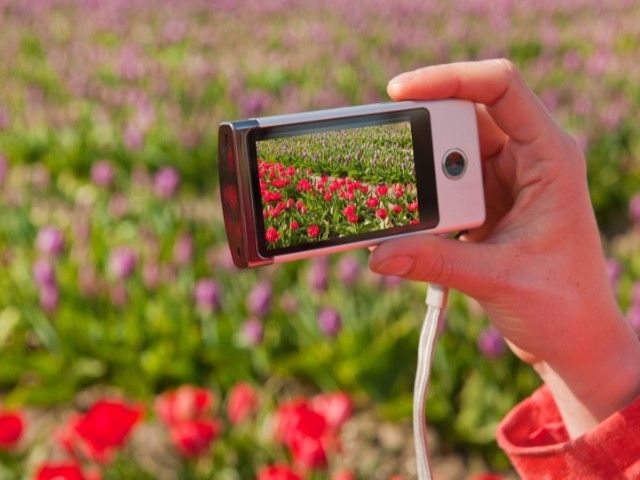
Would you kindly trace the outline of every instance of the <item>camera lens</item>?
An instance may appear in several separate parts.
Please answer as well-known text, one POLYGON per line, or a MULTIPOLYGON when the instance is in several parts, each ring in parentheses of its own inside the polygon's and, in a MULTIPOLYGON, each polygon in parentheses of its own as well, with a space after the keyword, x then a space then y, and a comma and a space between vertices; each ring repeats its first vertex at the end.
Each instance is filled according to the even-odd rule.
POLYGON ((443 170, 445 174, 448 178, 455 179, 460 178, 464 173, 466 169, 467 163, 466 157, 462 151, 455 149, 457 150, 451 150, 446 153, 443 160, 443 170))

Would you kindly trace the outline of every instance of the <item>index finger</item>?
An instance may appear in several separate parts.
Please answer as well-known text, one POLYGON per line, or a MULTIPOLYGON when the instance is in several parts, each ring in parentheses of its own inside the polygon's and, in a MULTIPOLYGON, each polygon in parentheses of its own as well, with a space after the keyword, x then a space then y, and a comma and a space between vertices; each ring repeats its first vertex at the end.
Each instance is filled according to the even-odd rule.
POLYGON ((416 100, 454 98, 465 99, 484 104, 497 125, 514 141, 524 144, 532 143, 544 132, 555 124, 543 105, 525 83, 514 65, 506 59, 496 59, 474 62, 463 62, 424 67, 414 71, 405 73, 391 79, 387 87, 388 94, 396 100, 416 100))

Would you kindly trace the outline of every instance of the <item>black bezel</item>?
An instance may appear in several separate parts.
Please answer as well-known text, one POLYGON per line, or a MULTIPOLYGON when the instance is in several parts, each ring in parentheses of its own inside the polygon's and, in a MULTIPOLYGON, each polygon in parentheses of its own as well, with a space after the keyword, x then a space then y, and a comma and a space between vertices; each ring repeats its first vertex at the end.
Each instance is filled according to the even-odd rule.
POLYGON ((389 236, 394 234, 412 232, 436 227, 439 219, 430 117, 428 110, 423 107, 405 110, 363 115, 261 128, 257 127, 251 130, 247 137, 252 196, 255 218, 258 253, 264 258, 314 249, 322 248, 389 236), (411 127, 420 222, 415 225, 405 225, 377 231, 328 239, 272 249, 268 249, 266 244, 262 202, 257 167, 257 156, 256 141, 285 136, 293 136, 318 131, 361 127, 401 122, 409 120, 411 127))

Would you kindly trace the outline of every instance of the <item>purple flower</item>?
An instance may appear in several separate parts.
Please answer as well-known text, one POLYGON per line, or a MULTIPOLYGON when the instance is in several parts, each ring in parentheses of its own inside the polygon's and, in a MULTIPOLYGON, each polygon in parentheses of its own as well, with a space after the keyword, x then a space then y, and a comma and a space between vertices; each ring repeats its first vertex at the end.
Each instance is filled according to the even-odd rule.
POLYGON ((273 293, 270 284, 265 281, 262 281, 255 285, 249 294, 247 301, 247 307, 251 313, 259 317, 263 317, 267 315, 270 309, 273 293))
POLYGON ((629 213, 632 220, 636 225, 640 225, 640 194, 635 194, 631 199, 629 203, 629 213))
POLYGON ((124 284, 120 283, 115 283, 117 284, 112 285, 110 289, 110 298, 113 305, 117 307, 124 307, 128 300, 128 295, 127 290, 124 284))
POLYGON ((176 264, 180 266, 187 265, 192 259, 194 252, 194 245, 193 240, 191 235, 187 233, 178 236, 174 245, 173 252, 173 259, 176 264))
POLYGON ((219 285, 214 280, 208 279, 201 279, 196 285, 194 292, 195 301, 198 308, 204 311, 219 311, 221 307, 221 297, 219 285))
POLYGON ((113 181, 115 173, 113 166, 109 161, 105 160, 101 160, 96 162, 92 165, 91 172, 91 177, 93 182, 97 185, 101 187, 106 187, 110 186, 113 181))
POLYGON ((640 304, 634 304, 627 313, 627 320, 634 330, 636 332, 640 334, 640 304))
POLYGON ((80 270, 78 274, 78 286, 80 290, 85 296, 92 297, 96 296, 101 290, 100 286, 100 282, 97 275, 96 271, 93 267, 88 265, 84 265, 80 270))
POLYGON ((54 312, 57 308, 59 301, 59 294, 57 286, 53 285, 45 285, 40 287, 39 294, 39 299, 40 305, 43 311, 50 313, 54 312))
POLYGON ((10 123, 10 121, 9 112, 4 108, 0 107, 0 130, 4 130, 8 128, 10 123))
POLYGON ((114 219, 119 219, 125 216, 128 212, 129 207, 127 198, 123 193, 117 193, 112 195, 109 202, 109 212, 114 219))
POLYGON ((632 305, 640 306, 640 281, 636 281, 633 285, 632 287, 631 294, 631 301, 632 305))
POLYGON ((403 279, 402 277, 393 275, 383 275, 382 278, 382 283, 385 289, 393 289, 398 287, 402 283, 403 279))
POLYGON ((480 334, 477 340, 477 346, 480 352, 486 357, 490 359, 495 359, 500 357, 506 352, 506 343, 500 333, 493 327, 488 327, 480 334))
POLYGON ((242 328, 242 338, 248 345, 253 346, 257 346, 262 342, 264 334, 264 330, 262 322, 258 319, 252 318, 243 323, 242 328))
POLYGON ((341 318, 339 314, 336 310, 332 308, 326 307, 321 310, 318 315, 318 325, 320 329, 323 334, 329 337, 334 337, 338 334, 341 329, 342 325, 341 318))
POLYGON ((291 315, 295 313, 298 309, 299 305, 297 299, 293 294, 289 293, 284 293, 280 299, 280 306, 284 312, 291 315))
POLYGON ((49 260, 45 259, 39 259, 35 261, 32 267, 32 273, 35 281, 40 287, 51 286, 55 287, 56 285, 55 267, 49 260))
POLYGON ((241 108, 245 115, 250 117, 255 116, 263 112, 268 107, 271 102, 271 98, 268 93, 261 91, 255 91, 243 95, 241 99, 241 108))
POLYGON ((112 251, 109 261, 109 270, 117 279, 125 279, 131 276, 136 266, 137 260, 137 255, 131 248, 125 247, 120 247, 112 251))
POLYGON ((328 277, 329 273, 328 268, 329 266, 327 257, 318 257, 313 259, 308 273, 309 286, 314 290, 319 292, 326 291, 328 287, 328 277))
POLYGON ((611 285, 614 290, 616 290, 618 286, 618 283, 622 274, 622 267, 618 261, 614 258, 610 258, 606 260, 606 266, 608 278, 611 285))
POLYGON ((144 139, 144 135, 142 131, 137 127, 133 125, 129 125, 125 130, 123 137, 124 144, 131 150, 135 151, 139 150, 142 146, 144 139))
POLYGON ((158 263, 154 261, 147 261, 143 266, 142 277, 143 275, 143 281, 146 287, 150 289, 156 288, 160 282, 161 275, 161 271, 160 267, 158 263))
POLYGON ((176 192, 180 182, 180 177, 176 170, 170 167, 163 167, 155 174, 154 181, 154 191, 159 197, 167 199, 172 197, 176 192))
POLYGON ((360 275, 360 264, 358 260, 354 255, 348 255, 341 258, 338 264, 338 276, 340 280, 344 285, 348 286, 352 285, 357 282, 360 275))
POLYGON ((1 154, 0 155, 0 184, 2 184, 5 180, 8 175, 8 171, 9 167, 8 162, 5 156, 1 154))
POLYGON ((64 251, 64 238, 62 232, 56 228, 51 226, 47 226, 42 228, 41 228, 37 235, 36 242, 37 249, 42 253, 54 256, 58 256, 64 251))

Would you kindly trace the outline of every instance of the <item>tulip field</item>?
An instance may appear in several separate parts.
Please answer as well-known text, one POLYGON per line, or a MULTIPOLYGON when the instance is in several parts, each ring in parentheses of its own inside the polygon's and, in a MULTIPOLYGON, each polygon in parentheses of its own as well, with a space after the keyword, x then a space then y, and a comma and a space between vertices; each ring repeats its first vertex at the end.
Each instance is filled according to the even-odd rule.
MULTIPOLYGON (((234 268, 226 243, 217 179, 217 128, 220 121, 384 101, 387 80, 400 72, 430 64, 497 57, 510 57, 558 123, 573 136, 588 160, 590 190, 607 257, 611 284, 630 323, 640 332, 640 192, 640 6, 637 1, 557 0, 518 2, 383 0, 348 1, 112 0, 0 0, 0 417, 0 480, 45 479, 330 480, 408 480, 416 478, 411 436, 412 389, 425 286, 368 271, 366 250, 244 271, 234 268)), ((338 132, 327 149, 328 135, 265 140, 258 148, 266 243, 272 248, 416 222, 419 213, 409 136, 389 127, 354 142, 338 132)), ((515 358, 476 302, 453 291, 445 320, 440 326, 427 409, 435 479, 517 478, 495 441, 496 426, 506 413, 541 384, 534 371, 515 358)))

